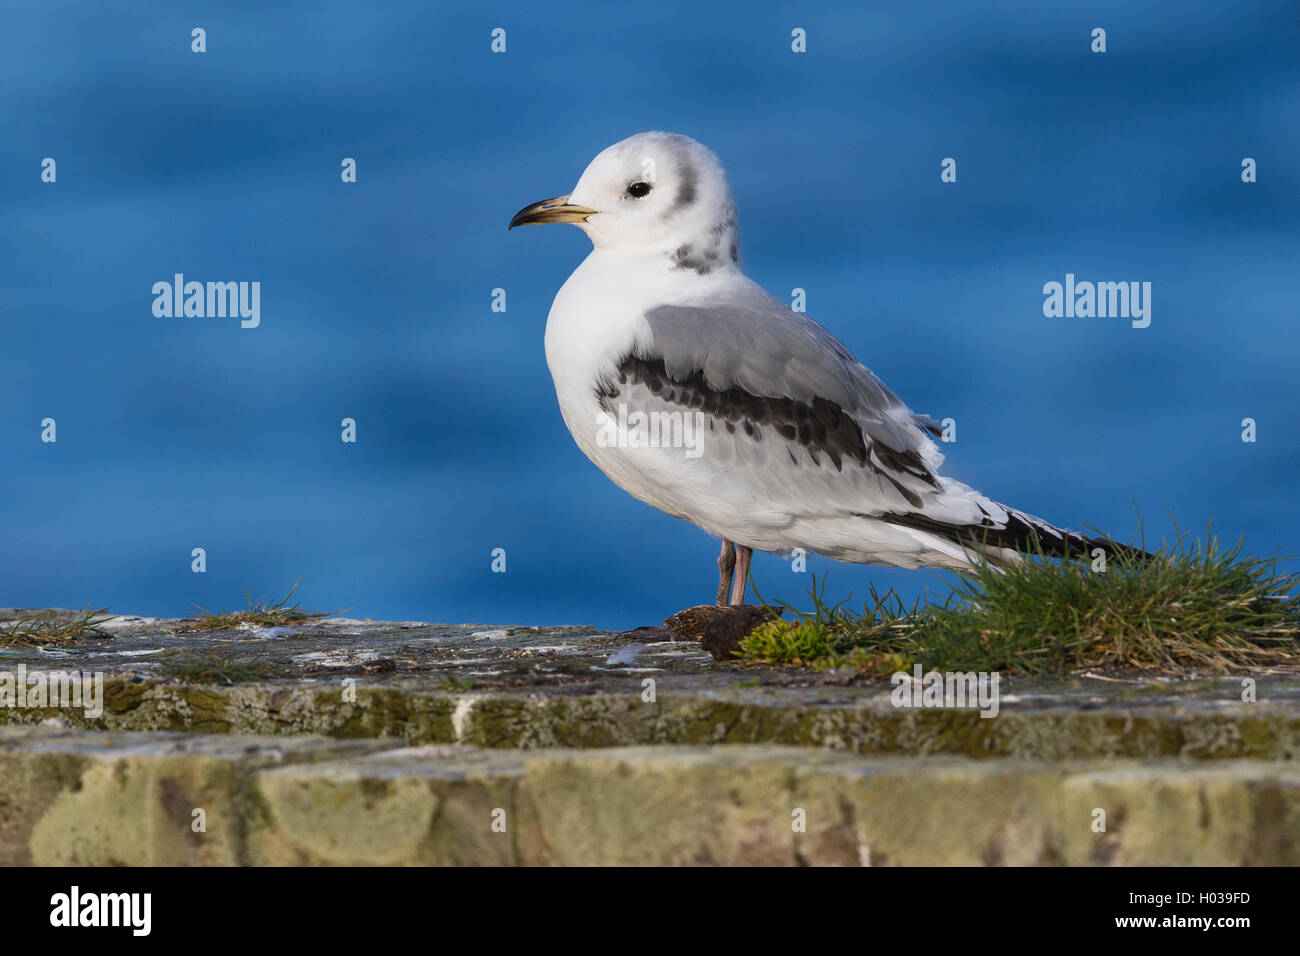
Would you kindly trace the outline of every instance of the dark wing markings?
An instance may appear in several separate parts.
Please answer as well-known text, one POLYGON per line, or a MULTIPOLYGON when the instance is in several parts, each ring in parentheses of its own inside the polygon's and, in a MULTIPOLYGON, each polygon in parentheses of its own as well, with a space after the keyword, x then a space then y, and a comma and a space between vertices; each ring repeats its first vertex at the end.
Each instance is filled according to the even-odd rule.
POLYGON ((738 386, 719 389, 709 385, 701 368, 685 376, 670 377, 662 357, 646 357, 629 354, 617 365, 617 382, 611 378, 597 382, 595 393, 604 411, 611 412, 610 402, 620 394, 620 386, 642 385, 665 402, 700 412, 724 424, 730 433, 739 428, 756 441, 762 440, 766 429, 805 451, 816 466, 824 455, 839 472, 850 459, 889 481, 914 508, 923 506, 920 497, 898 479, 917 479, 937 490, 940 485, 916 451, 894 449, 879 441, 870 442, 855 419, 834 402, 817 396, 810 403, 786 397, 757 396, 738 386))

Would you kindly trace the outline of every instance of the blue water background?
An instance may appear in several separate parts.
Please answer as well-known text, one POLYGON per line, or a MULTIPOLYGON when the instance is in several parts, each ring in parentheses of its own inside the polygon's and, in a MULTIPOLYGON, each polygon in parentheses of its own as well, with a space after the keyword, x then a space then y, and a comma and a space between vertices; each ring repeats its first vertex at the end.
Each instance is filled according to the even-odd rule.
MULTIPOLYGON (((716 542, 620 492, 573 446, 558 413, 541 343, 552 295, 589 249, 576 228, 504 229, 524 203, 568 191, 596 151, 644 128, 682 131, 710 145, 726 162, 741 209, 742 260, 749 274, 781 298, 803 287, 809 308, 915 409, 959 423, 946 470, 997 498, 1062 524, 1133 533, 1136 503, 1156 541, 1170 530, 1165 512, 1266 553, 1296 549, 1300 315, 1300 16, 1294 3, 701 4, 340 2, 63 4, 14 0, 0 33, 0 605, 85 607, 171 615, 282 595, 299 576, 305 605, 377 618, 639 626, 712 596, 716 542), (1119 320, 1043 318, 1041 286, 1070 272, 1082 279, 1151 281, 1152 325, 1140 331, 1119 320), (191 279, 261 281, 262 326, 244 331, 235 320, 154 318, 151 285, 179 271, 191 279), (958 183, 940 183, 941 158, 957 158, 958 183), (341 158, 357 158, 358 183, 340 182, 341 158), (342 418, 357 420, 357 444, 339 441, 342 418), (1107 29, 1107 53, 1090 52, 1090 30, 1107 29), (57 184, 39 181, 45 156, 57 159, 57 184), (507 574, 490 572, 492 549, 506 548, 507 574), (1258 183, 1240 181, 1245 156, 1258 160, 1258 183), (807 54, 790 51, 792 28, 807 30, 807 54), (207 30, 207 53, 190 52, 194 26, 207 30), (57 444, 39 441, 45 417, 57 420, 57 444), (493 28, 506 28, 507 53, 490 52, 493 28), (194 547, 207 549, 207 573, 191 573, 194 547), (1257 420, 1258 442, 1240 441, 1244 417, 1257 420), (507 289, 507 312, 491 312, 492 289, 507 289)), ((939 575, 812 561, 810 572, 830 571, 828 597, 864 597, 868 581, 912 595, 946 590, 939 575)), ((759 557, 754 572, 765 597, 799 601, 811 582, 775 557, 759 557)))

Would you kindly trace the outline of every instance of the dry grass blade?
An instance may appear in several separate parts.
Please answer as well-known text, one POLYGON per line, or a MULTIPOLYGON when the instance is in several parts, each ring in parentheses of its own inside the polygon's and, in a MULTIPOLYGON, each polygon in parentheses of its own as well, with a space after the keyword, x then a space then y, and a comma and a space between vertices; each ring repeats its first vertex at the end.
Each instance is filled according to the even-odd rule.
POLYGON ((95 609, 88 608, 69 620, 57 612, 42 612, 26 619, 20 619, 0 628, 0 645, 49 646, 88 638, 97 639, 110 639, 114 636, 101 627, 111 616, 107 614, 107 608, 95 609))
POLYGON ((288 604, 301 583, 300 577, 286 596, 274 603, 253 600, 246 587, 245 593, 249 608, 245 611, 212 613, 197 605, 201 617, 186 622, 181 629, 189 631, 213 631, 239 629, 246 626, 267 627, 293 626, 328 617, 340 612, 311 612, 302 610, 298 604, 288 604))
POLYGON ((227 655, 210 654, 201 656, 185 658, 167 666, 164 672, 171 678, 190 683, 216 684, 231 685, 243 681, 265 679, 273 675, 273 667, 258 656, 247 658, 235 654, 227 655))

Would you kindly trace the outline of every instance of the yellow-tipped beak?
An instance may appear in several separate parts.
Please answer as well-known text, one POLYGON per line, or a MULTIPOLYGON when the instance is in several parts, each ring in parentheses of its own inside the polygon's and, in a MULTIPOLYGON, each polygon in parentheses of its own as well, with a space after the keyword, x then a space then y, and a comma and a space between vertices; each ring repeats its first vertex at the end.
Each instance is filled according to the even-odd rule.
POLYGON ((527 224, 570 223, 585 222, 588 217, 596 214, 596 210, 567 203, 570 197, 566 195, 537 202, 523 208, 512 218, 508 228, 512 229, 517 226, 527 224))

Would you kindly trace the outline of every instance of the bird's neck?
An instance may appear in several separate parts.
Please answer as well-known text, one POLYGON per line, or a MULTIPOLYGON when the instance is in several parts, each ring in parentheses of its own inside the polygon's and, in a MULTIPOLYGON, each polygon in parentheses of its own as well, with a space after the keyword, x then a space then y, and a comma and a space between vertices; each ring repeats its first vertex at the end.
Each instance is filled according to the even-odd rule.
POLYGON ((728 203, 717 215, 710 217, 710 223, 697 230, 693 236, 662 251, 667 260, 669 269, 676 272, 692 272, 702 275, 736 268, 738 263, 738 235, 735 203, 728 203))

